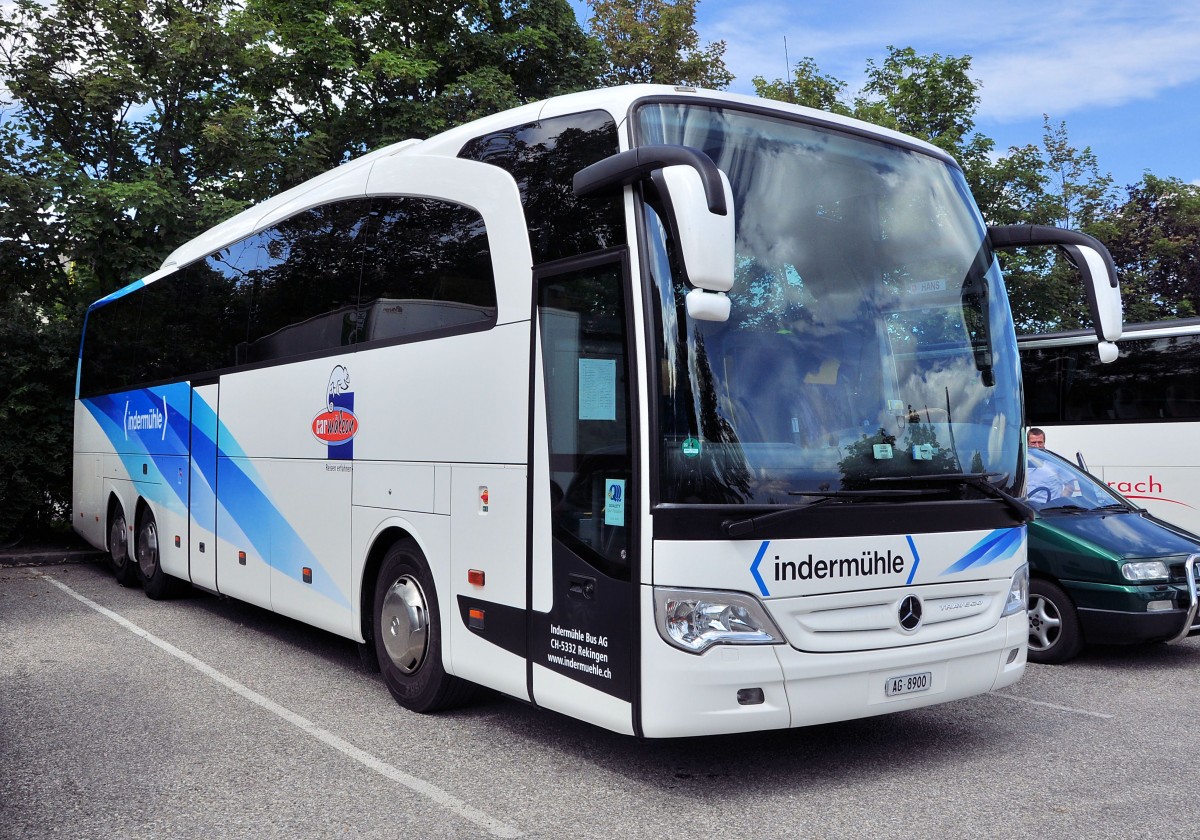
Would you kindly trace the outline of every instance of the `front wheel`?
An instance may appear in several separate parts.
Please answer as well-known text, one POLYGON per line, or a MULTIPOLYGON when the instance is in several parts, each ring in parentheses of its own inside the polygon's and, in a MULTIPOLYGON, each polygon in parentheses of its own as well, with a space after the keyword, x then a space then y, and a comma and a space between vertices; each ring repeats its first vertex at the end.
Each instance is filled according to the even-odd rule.
POLYGON ((422 552, 411 540, 403 540, 390 548, 382 562, 376 582, 373 616, 373 631, 376 654, 384 680, 391 694, 402 707, 417 712, 431 712, 460 705, 469 699, 474 686, 447 673, 443 667, 440 632, 440 611, 432 576, 422 552))
POLYGON ((1035 663, 1062 663, 1076 656, 1084 646, 1076 609, 1073 603, 1061 587, 1045 579, 1035 578, 1030 583, 1030 592, 1028 608, 1029 630, 1029 646, 1028 659, 1035 663))

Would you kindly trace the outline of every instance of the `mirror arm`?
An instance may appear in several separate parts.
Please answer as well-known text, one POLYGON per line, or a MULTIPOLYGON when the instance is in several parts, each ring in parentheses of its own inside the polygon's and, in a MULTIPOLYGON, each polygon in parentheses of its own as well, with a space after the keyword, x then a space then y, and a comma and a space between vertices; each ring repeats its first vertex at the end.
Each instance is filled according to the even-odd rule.
POLYGON ((1109 251, 1100 241, 1089 235, 1081 232, 1047 225, 1005 225, 988 227, 988 237, 994 248, 999 249, 1049 245, 1059 246, 1075 268, 1079 268, 1079 251, 1069 246, 1077 245, 1091 248, 1101 255, 1108 270, 1110 287, 1118 288, 1116 268, 1109 251))
POLYGON ((699 173, 704 190, 709 212, 723 217, 728 211, 719 171, 712 159, 702 151, 688 146, 663 144, 638 147, 612 156, 583 168, 574 175, 573 188, 576 195, 584 197, 615 187, 629 185, 647 178, 653 172, 672 165, 688 165, 699 173))

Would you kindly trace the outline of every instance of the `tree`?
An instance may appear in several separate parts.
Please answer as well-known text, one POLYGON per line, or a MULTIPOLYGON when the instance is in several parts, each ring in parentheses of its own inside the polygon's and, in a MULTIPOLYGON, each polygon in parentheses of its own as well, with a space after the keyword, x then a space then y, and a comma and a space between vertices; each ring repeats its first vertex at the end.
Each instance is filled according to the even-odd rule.
POLYGON ((600 74, 600 81, 607 85, 650 83, 686 85, 723 90, 734 79, 722 60, 726 46, 724 41, 712 42, 701 48, 695 25, 697 0, 591 0, 590 34, 598 40, 603 50, 607 64, 600 74))
POLYGON ((294 137, 298 155, 294 179, 313 174, 378 146, 412 137, 423 138, 461 122, 522 103, 593 86, 600 62, 598 46, 583 34, 566 0, 431 0, 339 0, 331 6, 326 0, 248 0, 245 14, 262 25, 265 33, 256 48, 273 57, 248 87, 281 128, 294 137))
POLYGON ((1200 308, 1200 187, 1172 178, 1158 178, 1147 172, 1140 182, 1127 188, 1127 197, 1111 213, 1105 240, 1120 271, 1127 321, 1147 321, 1196 315, 1200 308))
MULTIPOLYGON (((1107 242, 1114 233, 1111 215, 1114 205, 1111 176, 1100 171, 1096 157, 1088 147, 1080 150, 1070 144, 1065 122, 1054 125, 1045 115, 1042 146, 1011 147, 1008 154, 985 168, 986 189, 991 191, 985 215, 990 223, 1021 223, 1053 225, 1081 230, 1107 242)), ((1001 253, 1000 257, 1010 292, 1017 331, 1036 333, 1085 327, 1091 322, 1085 293, 1078 271, 1055 251, 1043 248, 1001 253)))
POLYGON ((792 78, 788 81, 777 79, 768 83, 764 77, 757 76, 752 79, 756 95, 764 98, 788 102, 844 115, 851 115, 852 109, 844 100, 847 83, 827 74, 821 73, 813 57, 805 57, 795 65, 792 78))
POLYGON ((59 287, 72 283, 88 292, 109 291, 153 269, 170 248, 243 205, 279 167, 275 147, 259 130, 254 107, 239 91, 244 78, 255 71, 244 48, 253 36, 215 0, 68 0, 47 6, 36 0, 18 0, 0 23, 0 34, 7 45, 0 68, 19 107, 7 116, 5 130, 21 147, 4 149, 5 170, 28 181, 31 199, 40 204, 30 236, 58 266, 59 287))
POLYGON ((249 0, 246 8, 231 0, 16 0, 0 10, 0 66, 12 103, 0 103, 0 301, 6 321, 0 368, 11 380, 3 419, 15 423, 38 419, 39 446, 66 447, 31 466, 9 447, 0 452, 0 498, 19 520, 44 522, 62 514, 69 498, 70 378, 86 303, 154 270, 170 251, 208 226, 347 157, 401 137, 422 136, 491 110, 593 84, 598 60, 596 46, 582 33, 566 0, 472 0, 417 3, 406 0, 249 0), (61 360, 65 378, 51 385, 43 376, 45 359, 61 360))

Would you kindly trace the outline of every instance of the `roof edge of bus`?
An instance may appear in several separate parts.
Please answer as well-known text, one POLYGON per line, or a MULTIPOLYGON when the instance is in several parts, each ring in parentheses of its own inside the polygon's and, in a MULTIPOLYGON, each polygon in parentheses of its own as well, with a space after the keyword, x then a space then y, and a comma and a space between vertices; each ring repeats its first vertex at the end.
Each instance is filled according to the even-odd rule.
MULTIPOLYGON (((1183 333, 1191 334, 1200 332, 1200 317, 1192 317, 1158 321, 1122 324, 1122 337, 1116 343, 1139 338, 1154 338, 1183 333)), ((1034 349, 1042 347, 1066 344, 1093 344, 1097 342, 1097 337, 1093 329, 1077 329, 1044 333, 1017 335, 1019 346, 1034 349)))
POLYGON ((463 142, 479 134, 510 127, 514 121, 530 121, 587 110, 607 109, 618 122, 623 122, 631 109, 640 101, 668 97, 694 97, 699 100, 708 99, 740 105, 760 111, 774 111, 900 143, 948 160, 954 161, 945 151, 930 143, 893 130, 848 117, 804 106, 748 95, 685 86, 632 84, 559 95, 523 105, 461 124, 426 139, 409 139, 377 149, 339 165, 281 193, 252 206, 206 230, 177 248, 161 264, 160 271, 183 266, 253 234, 272 213, 290 204, 302 205, 299 200, 306 194, 384 158, 421 149, 420 154, 457 154, 463 142))

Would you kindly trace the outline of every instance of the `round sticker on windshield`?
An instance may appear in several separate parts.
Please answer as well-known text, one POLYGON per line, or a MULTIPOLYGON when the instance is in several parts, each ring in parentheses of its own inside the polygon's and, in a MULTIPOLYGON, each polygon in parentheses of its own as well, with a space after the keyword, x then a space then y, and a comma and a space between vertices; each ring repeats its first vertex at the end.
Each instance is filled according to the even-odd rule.
POLYGON ((688 437, 682 444, 682 451, 685 456, 690 457, 696 457, 700 455, 701 451, 701 443, 699 439, 692 437, 688 437))

